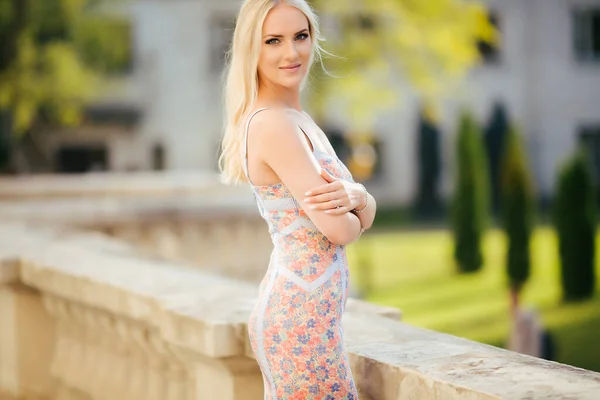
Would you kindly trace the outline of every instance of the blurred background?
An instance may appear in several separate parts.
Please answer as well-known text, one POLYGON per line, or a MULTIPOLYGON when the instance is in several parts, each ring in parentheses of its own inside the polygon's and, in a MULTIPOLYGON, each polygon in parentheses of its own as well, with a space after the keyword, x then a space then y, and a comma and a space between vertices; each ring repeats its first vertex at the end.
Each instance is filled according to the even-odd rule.
MULTIPOLYGON (((321 17, 326 49, 333 54, 323 61, 329 75, 316 65, 304 95, 304 106, 328 135, 339 156, 379 202, 375 227, 348 248, 354 297, 401 309, 403 322, 600 371, 600 262, 596 254, 600 241, 597 229, 600 179, 600 0, 506 0, 484 1, 438 0, 316 0, 311 3, 321 17), (517 344, 529 331, 541 338, 536 350, 517 344)), ((171 210, 211 210, 211 217, 198 218, 198 225, 212 240, 235 241, 241 231, 223 231, 220 217, 231 223, 258 216, 247 188, 226 189, 219 187, 217 163, 222 124, 221 79, 240 1, 236 0, 137 1, 129 0, 0 0, 0 214, 4 220, 39 218, 69 219, 76 212, 92 228, 117 236, 116 222, 106 223, 106 203, 78 203, 72 198, 96 198, 98 189, 119 204, 161 190, 159 206, 143 204, 162 218, 171 210), (178 191, 184 186, 197 194, 185 198, 178 191), (56 197, 73 200, 59 206, 56 197)), ((205 266, 210 249, 199 250, 201 236, 168 234, 161 230, 148 245, 171 254, 184 240, 195 256, 177 255, 205 266)), ((269 249, 267 238, 263 247, 250 246, 234 262, 257 259, 254 270, 212 270, 257 283, 265 272, 269 249)), ((141 209, 140 203, 126 203, 117 219, 126 220, 141 209)))

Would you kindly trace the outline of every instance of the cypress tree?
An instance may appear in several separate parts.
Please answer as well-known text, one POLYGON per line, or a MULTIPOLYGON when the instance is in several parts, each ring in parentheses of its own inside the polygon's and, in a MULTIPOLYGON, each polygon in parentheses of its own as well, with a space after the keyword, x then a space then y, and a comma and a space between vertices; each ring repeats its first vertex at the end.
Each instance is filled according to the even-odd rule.
POLYGON ((483 261, 481 246, 482 235, 487 221, 489 209, 488 204, 488 177, 482 141, 482 136, 472 116, 468 112, 463 111, 460 118, 459 132, 456 150, 456 157, 458 168, 456 179, 452 211, 452 222, 455 245, 454 256, 460 272, 474 272, 481 268, 483 261))
POLYGON ((518 295, 520 289, 530 276, 530 240, 532 232, 533 218, 533 194, 531 178, 521 137, 515 127, 510 127, 506 138, 504 152, 501 162, 500 184, 502 199, 502 224, 508 238, 507 271, 508 279, 512 290, 518 295))
POLYGON ((490 120, 485 130, 485 145, 488 162, 490 181, 491 206, 495 214, 499 213, 501 209, 502 190, 501 187, 501 172, 506 138, 509 128, 509 121, 506 109, 502 103, 497 102, 493 108, 490 120))
POLYGON ((557 196, 554 206, 554 220, 558 235, 561 267, 561 280, 563 291, 563 297, 565 301, 586 299, 593 295, 595 286, 595 239, 596 227, 595 190, 592 182, 591 169, 586 153, 580 149, 565 163, 559 173, 557 187, 557 196))
POLYGON ((440 133, 431 110, 426 109, 421 112, 418 130, 418 163, 419 167, 418 174, 418 192, 415 207, 416 210, 421 217, 432 217, 440 210, 439 187, 439 182, 441 167, 440 140, 440 133))

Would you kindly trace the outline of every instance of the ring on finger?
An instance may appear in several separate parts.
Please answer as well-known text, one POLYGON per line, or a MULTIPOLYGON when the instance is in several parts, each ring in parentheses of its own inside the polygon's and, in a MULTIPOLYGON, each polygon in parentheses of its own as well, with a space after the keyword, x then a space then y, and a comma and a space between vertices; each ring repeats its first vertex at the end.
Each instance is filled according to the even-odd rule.
POLYGON ((339 209, 341 207, 340 203, 340 199, 336 199, 336 209, 339 209))

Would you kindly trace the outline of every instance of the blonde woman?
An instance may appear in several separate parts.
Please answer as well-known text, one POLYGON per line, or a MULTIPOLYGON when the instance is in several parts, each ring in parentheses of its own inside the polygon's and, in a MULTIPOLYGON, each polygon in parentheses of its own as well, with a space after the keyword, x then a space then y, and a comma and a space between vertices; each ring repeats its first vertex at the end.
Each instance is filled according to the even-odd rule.
POLYGON ((266 220, 274 245, 269 266, 259 290, 259 297, 248 324, 251 343, 264 378, 265 399, 358 399, 344 345, 341 320, 348 292, 348 269, 344 246, 356 240, 373 222, 376 208, 375 201, 362 185, 354 182, 349 171, 337 157, 326 137, 300 105, 300 93, 313 61, 320 56, 319 31, 316 16, 304 0, 245 0, 241 7, 234 34, 225 92, 226 127, 222 145, 221 168, 227 182, 246 181, 252 186, 262 217, 266 220))

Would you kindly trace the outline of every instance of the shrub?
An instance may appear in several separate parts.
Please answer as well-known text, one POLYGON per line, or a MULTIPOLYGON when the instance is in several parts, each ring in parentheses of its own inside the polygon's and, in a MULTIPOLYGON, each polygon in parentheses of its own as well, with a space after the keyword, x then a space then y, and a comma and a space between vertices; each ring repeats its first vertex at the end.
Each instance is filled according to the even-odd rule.
POLYGON ((592 296, 594 292, 595 280, 595 234, 596 226, 595 194, 591 176, 591 172, 587 157, 583 150, 578 150, 563 166, 558 176, 557 195, 554 206, 554 220, 558 235, 561 267, 561 280, 563 291, 563 297, 565 301, 585 299, 592 296))
POLYGON ((485 130, 484 139, 490 177, 491 199, 491 203, 494 214, 498 214, 501 209, 502 194, 501 181, 501 173, 505 144, 509 128, 509 120, 507 111, 503 104, 498 102, 494 106, 490 120, 485 130))
POLYGON ((502 224, 508 238, 507 273, 510 285, 518 291, 530 276, 530 240, 532 232, 533 214, 533 193, 530 174, 521 138, 515 127, 510 127, 506 138, 504 152, 501 160, 500 179, 502 214, 502 224))
POLYGON ((489 210, 488 201, 488 178, 481 134, 472 116, 468 112, 463 111, 460 118, 459 131, 456 150, 456 157, 458 168, 455 185, 452 212, 452 223, 455 243, 454 256, 460 272, 473 272, 480 269, 483 261, 481 247, 481 240, 484 228, 487 222, 489 210))
POLYGON ((421 217, 433 217, 439 212, 440 206, 440 202, 438 190, 441 166, 440 143, 440 133, 431 114, 425 111, 421 113, 418 130, 418 190, 415 207, 416 210, 421 217))

